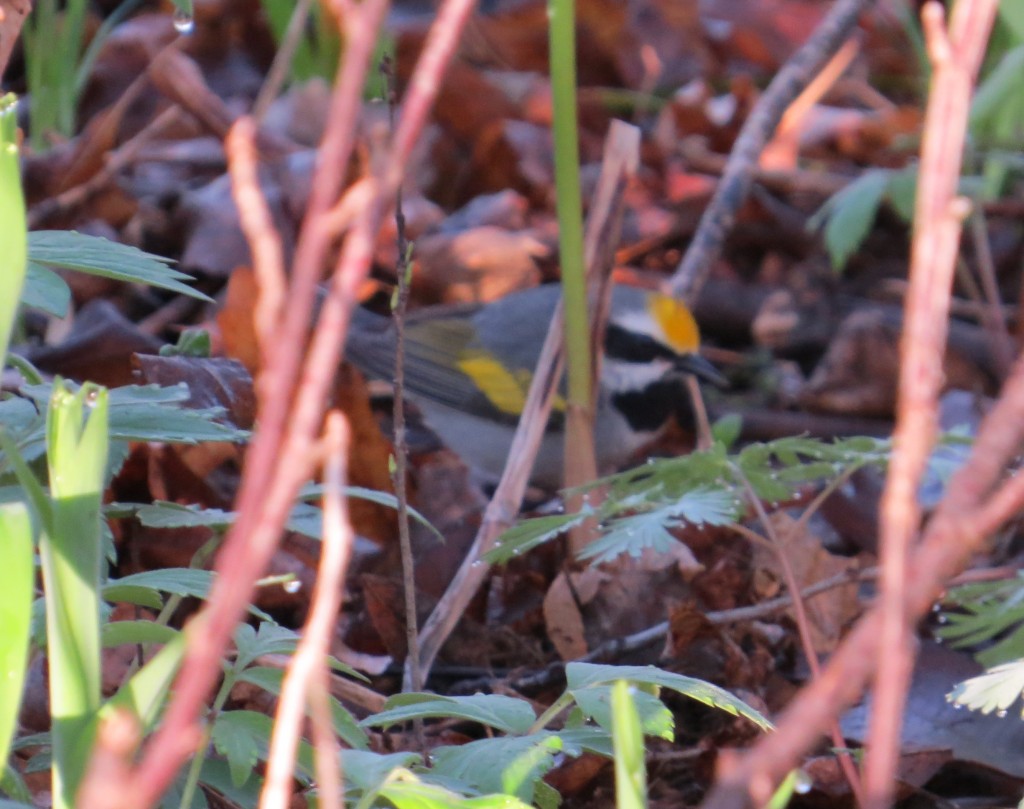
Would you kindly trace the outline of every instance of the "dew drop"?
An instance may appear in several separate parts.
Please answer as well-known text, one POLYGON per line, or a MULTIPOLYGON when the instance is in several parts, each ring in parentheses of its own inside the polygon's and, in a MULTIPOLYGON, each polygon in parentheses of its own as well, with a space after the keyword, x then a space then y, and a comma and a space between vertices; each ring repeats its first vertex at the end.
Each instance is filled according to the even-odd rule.
POLYGON ((175 29, 182 34, 192 34, 195 24, 193 15, 180 8, 176 8, 173 15, 173 24, 175 29))
POLYGON ((954 710, 960 710, 964 708, 963 704, 959 703, 955 703, 953 706, 954 710))
POLYGON ((1003 710, 999 710, 995 715, 999 718, 1004 718, 1007 716, 1007 712, 1004 708, 1003 710))
POLYGON ((797 794, 807 794, 811 789, 813 785, 813 780, 807 773, 802 770, 798 770, 794 779, 794 792, 797 794))
POLYGON ((293 579, 286 582, 281 586, 286 593, 293 594, 299 592, 302 588, 302 582, 297 579, 293 579))

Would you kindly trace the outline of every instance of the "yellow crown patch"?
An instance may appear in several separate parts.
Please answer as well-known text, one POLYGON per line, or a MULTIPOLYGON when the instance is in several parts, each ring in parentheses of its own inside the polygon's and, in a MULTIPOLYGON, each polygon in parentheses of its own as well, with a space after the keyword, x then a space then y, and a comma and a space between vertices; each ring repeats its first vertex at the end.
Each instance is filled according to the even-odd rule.
POLYGON ((698 326, 692 314, 685 304, 671 297, 660 294, 652 294, 648 301, 649 311, 663 332, 668 343, 679 355, 698 352, 700 342, 698 326))

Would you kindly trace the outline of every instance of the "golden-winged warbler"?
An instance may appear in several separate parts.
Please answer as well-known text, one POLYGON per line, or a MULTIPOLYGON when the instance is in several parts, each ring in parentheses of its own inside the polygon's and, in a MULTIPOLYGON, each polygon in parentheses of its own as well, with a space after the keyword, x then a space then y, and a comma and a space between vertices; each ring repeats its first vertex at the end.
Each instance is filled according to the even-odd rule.
MULTIPOLYGON (((543 285, 484 304, 427 307, 407 314, 405 330, 405 389, 439 439, 485 476, 495 481, 503 470, 534 369, 560 294, 559 285, 543 285)), ((624 463, 665 429, 676 411, 689 402, 682 376, 688 373, 721 385, 723 377, 698 354, 699 333, 693 316, 683 304, 658 292, 618 285, 613 290, 595 418, 595 437, 598 465, 603 473, 624 463)), ((348 337, 346 358, 371 378, 392 379, 397 339, 392 319, 357 307, 348 337)), ((555 406, 530 479, 537 486, 553 489, 561 485, 564 413, 555 406)))

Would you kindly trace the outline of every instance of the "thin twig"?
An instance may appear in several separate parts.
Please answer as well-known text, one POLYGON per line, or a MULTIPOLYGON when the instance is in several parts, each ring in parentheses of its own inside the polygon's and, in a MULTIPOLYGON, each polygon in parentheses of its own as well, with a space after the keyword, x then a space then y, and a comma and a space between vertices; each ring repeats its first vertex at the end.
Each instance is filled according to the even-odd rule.
POLYGON ((668 285, 671 294, 692 302, 696 299, 749 191, 758 158, 788 107, 840 48, 856 24, 860 13, 871 4, 872 0, 836 0, 828 14, 805 44, 787 61, 758 100, 734 144, 725 172, 685 254, 668 285))
MULTIPOLYGON (((606 641, 581 658, 581 662, 607 662, 647 648, 656 643, 664 641, 670 630, 670 622, 664 621, 658 624, 630 635, 606 641)), ((793 603, 792 594, 787 594, 774 599, 743 607, 705 613, 703 617, 711 624, 721 626, 763 619, 791 607, 793 603)), ((874 580, 877 576, 877 568, 869 568, 859 571, 844 571, 834 576, 803 588, 800 592, 800 597, 806 600, 833 589, 864 581, 874 580)), ((541 670, 515 679, 510 684, 514 690, 520 691, 549 686, 564 669, 564 662, 558 661, 541 670)))
POLYGON ((984 304, 981 317, 989 332, 996 363, 1003 378, 1012 364, 1014 352, 1013 342, 1003 312, 1003 304, 996 277, 996 270, 983 211, 975 206, 968 221, 969 229, 975 249, 979 279, 984 295, 984 304))
MULTIPOLYGON (((793 612, 805 658, 811 671, 812 679, 821 677, 821 664, 815 649, 805 603, 801 596, 798 582, 784 544, 768 514, 750 482, 737 466, 735 470, 747 494, 747 498, 767 536, 778 560, 788 591, 792 594, 793 612)), ((837 718, 830 723, 829 732, 836 751, 840 767, 858 804, 862 804, 864 796, 861 782, 851 755, 845 751, 845 743, 837 718)))
MULTIPOLYGON (((422 691, 423 683, 419 660, 418 621, 415 574, 415 563, 411 541, 407 480, 408 470, 408 449, 405 413, 405 322, 410 291, 410 246, 406 236, 406 222, 402 205, 402 195, 400 187, 396 193, 395 214, 397 259, 396 264, 397 287, 392 309, 396 340, 396 352, 393 384, 394 458, 393 483, 398 503, 397 512, 405 607, 407 664, 403 684, 404 691, 422 691)), ((390 128, 394 130, 394 115, 397 98, 393 63, 385 56, 380 69, 386 81, 390 128)), ((421 719, 414 723, 415 734, 423 748, 423 727, 421 719)))
MULTIPOLYGON (((320 565, 306 625, 283 681, 267 763, 267 774, 260 801, 260 809, 287 809, 292 796, 294 767, 303 720, 313 682, 319 678, 321 691, 326 694, 327 658, 340 604, 354 537, 344 493, 349 430, 344 418, 339 412, 332 412, 327 419, 323 444, 325 461, 324 526, 320 565)), ((318 769, 328 768, 327 781, 338 784, 336 748, 328 742, 325 749, 317 747, 318 769)), ((335 805, 341 796, 339 792, 332 797, 335 805)))
POLYGON ((297 0, 270 68, 251 111, 251 114, 258 124, 262 121, 271 104, 277 97, 287 78, 292 62, 304 35, 313 0, 297 0))

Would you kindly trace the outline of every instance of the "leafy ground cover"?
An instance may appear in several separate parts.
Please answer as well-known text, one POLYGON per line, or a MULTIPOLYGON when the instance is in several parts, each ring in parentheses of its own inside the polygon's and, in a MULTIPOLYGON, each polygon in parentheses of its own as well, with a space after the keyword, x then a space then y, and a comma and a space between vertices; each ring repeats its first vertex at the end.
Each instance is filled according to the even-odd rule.
MULTIPOLYGON (((346 800, 359 806, 694 805, 714 800, 715 767, 728 774, 729 748, 772 744, 766 730, 837 648, 875 596, 879 570, 893 570, 882 488, 903 457, 890 440, 908 399, 901 337, 913 321, 910 222, 921 202, 930 61, 915 4, 872 5, 744 173, 751 186, 692 300, 707 356, 730 379, 728 389, 704 391, 711 429, 703 432, 690 407, 638 464, 567 503, 535 491, 522 521, 460 573, 489 514, 481 486, 411 413, 407 476, 422 686, 410 694, 409 637, 392 460, 390 390, 367 385, 349 366, 321 368, 321 397, 348 416, 347 474, 319 460, 342 441, 330 418, 323 443, 297 435, 280 455, 258 442, 301 422, 271 403, 286 363, 289 308, 302 306, 301 280, 268 320, 267 267, 276 248, 291 278, 320 280, 350 255, 338 224, 311 262, 309 225, 367 176, 394 192, 388 166, 401 166, 403 224, 382 216, 394 194, 333 209, 350 233, 367 235, 370 273, 342 290, 384 313, 411 255, 409 306, 486 301, 560 276, 546 6, 531 1, 489 3, 472 16, 417 137, 401 140, 434 9, 396 4, 378 35, 353 37, 376 4, 318 6, 307 24, 279 4, 207 0, 188 12, 143 3, 121 12, 98 4, 84 16, 94 45, 55 116, 38 115, 45 19, 36 22, 2 74, 32 141, 21 153, 28 266, 12 337, 0 411, 3 503, 0 526, 12 552, 11 580, 24 582, 37 538, 39 606, 21 608, 30 652, 0 718, 15 728, 2 789, 14 802, 115 806, 117 793, 168 806, 253 806, 291 793, 328 802, 333 777, 315 754, 340 747, 346 800), (351 92, 351 151, 333 167, 316 146, 331 133, 337 13, 350 22, 343 61, 363 47, 370 67, 351 92), (103 797, 86 798, 92 750, 115 750, 109 730, 128 707, 150 745, 134 775, 125 764, 103 797), (161 746, 193 721, 168 695, 206 665, 210 697, 191 743, 203 753, 161 772, 161 746), (306 655, 331 663, 298 704, 292 756, 272 755, 275 711, 289 704, 286 663, 306 655), (240 624, 198 609, 250 562, 261 578, 240 624), (344 584, 320 596, 340 509, 351 518, 344 584), (286 522, 281 544, 263 543, 260 502, 286 522), (186 634, 231 638, 206 658, 186 634), (266 203, 257 226, 242 192, 260 190, 266 203), (566 530, 599 530, 579 554, 566 530), (275 57, 298 44, 295 66, 275 72, 275 57), (260 488, 295 469, 288 486, 260 488)), ((824 22, 830 3, 732 1, 715 3, 581 2, 575 12, 582 199, 595 201, 612 120, 639 128, 639 164, 622 192, 622 222, 609 263, 620 283, 655 284, 674 276, 716 191, 731 181, 726 160, 777 72, 824 22)), ((1024 20, 1010 1, 1001 4, 979 73, 958 192, 970 201, 952 287, 948 344, 929 372, 944 393, 933 414, 949 433, 923 458, 911 514, 936 515, 923 534, 925 551, 951 501, 983 478, 967 460, 984 415, 1012 395, 1021 291, 1020 82, 1024 20)), ((983 524, 996 537, 920 632, 924 665, 909 685, 904 734, 880 805, 943 806, 959 799, 1017 802, 1022 788, 1012 711, 1019 694, 1019 541, 1009 506, 983 524)), ((807 755, 782 761, 793 806, 849 806, 872 781, 855 777, 870 706, 859 705, 807 755)), ((985 491, 1010 482, 1020 441, 1004 434, 981 445, 1009 454, 985 491)), ((958 573, 924 556, 919 575, 958 573)), ((936 596, 923 588, 908 601, 919 614, 936 596)))

